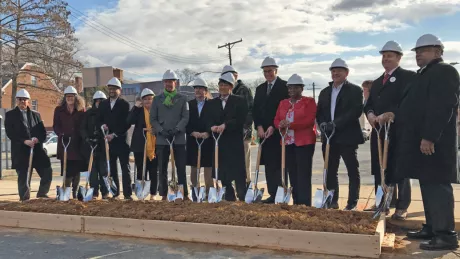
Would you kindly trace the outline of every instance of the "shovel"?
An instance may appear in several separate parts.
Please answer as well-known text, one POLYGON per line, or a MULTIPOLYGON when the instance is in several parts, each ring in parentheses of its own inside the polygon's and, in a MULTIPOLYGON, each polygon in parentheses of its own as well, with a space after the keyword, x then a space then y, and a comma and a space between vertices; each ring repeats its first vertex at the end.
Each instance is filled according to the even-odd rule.
POLYGON ((117 188, 111 176, 110 165, 109 145, 107 138, 108 133, 101 125, 101 129, 103 133, 105 142, 106 161, 107 167, 107 176, 104 176, 103 179, 107 189, 112 195, 112 196, 116 194, 117 188))
POLYGON ((289 203, 292 191, 292 187, 288 187, 288 186, 285 167, 285 136, 286 138, 288 132, 288 128, 286 126, 285 133, 283 134, 281 129, 279 129, 282 141, 282 159, 281 157, 282 163, 281 173, 282 175, 282 186, 279 186, 276 193, 275 200, 275 204, 287 204, 289 203))
POLYGON ((375 206, 378 207, 380 206, 382 201, 384 197, 384 187, 385 183, 384 178, 385 170, 383 162, 383 158, 382 141, 380 135, 382 127, 381 126, 377 129, 378 128, 374 127, 375 132, 376 130, 377 138, 378 154, 380 169, 381 182, 377 189, 375 200, 375 206))
POLYGON ((323 178, 323 190, 319 189, 319 188, 316 190, 313 202, 314 207, 319 208, 329 208, 331 204, 334 193, 334 190, 328 190, 327 187, 327 180, 328 166, 330 150, 330 140, 333 136, 335 133, 335 125, 330 135, 327 134, 326 128, 323 124, 320 128, 326 139, 326 144, 324 161, 323 178))
POLYGON ((264 188, 258 189, 257 187, 259 172, 260 163, 262 150, 262 146, 266 139, 265 137, 264 140, 259 144, 257 157, 255 175, 254 179, 250 182, 245 198, 245 202, 249 204, 250 203, 260 202, 263 196, 264 190, 264 188))
POLYGON ((32 171, 33 153, 33 148, 34 147, 30 148, 29 162, 27 174, 27 179, 26 184, 27 188, 26 192, 25 192, 22 200, 24 201, 30 199, 30 188, 31 190, 30 184, 32 171))
POLYGON ((171 180, 169 181, 168 192, 167 198, 169 202, 172 202, 178 200, 183 200, 183 185, 179 185, 176 179, 176 175, 175 160, 173 146, 175 140, 174 136, 171 141, 167 138, 166 140, 168 143, 170 147, 171 165, 172 169, 171 170, 171 180))
POLYGON ((216 138, 216 135, 214 132, 212 134, 215 141, 215 157, 214 155, 215 163, 215 179, 213 179, 214 185, 214 186, 209 189, 208 200, 209 203, 217 203, 222 201, 223 197, 225 194, 226 188, 222 186, 222 183, 218 176, 219 164, 219 149, 218 142, 222 134, 223 133, 219 133, 216 138))
POLYGON ((70 136, 66 145, 64 142, 64 136, 62 136, 62 144, 64 148, 64 158, 63 167, 63 182, 62 187, 58 186, 56 187, 57 193, 57 200, 62 201, 67 201, 70 199, 71 189, 70 187, 66 187, 65 185, 67 169, 67 149, 70 144, 71 140, 70 136))
MULTIPOLYGON (((383 193, 380 204, 377 206, 377 201, 379 194, 379 190, 377 190, 376 199, 376 205, 378 208, 374 215, 374 219, 380 217, 381 213, 385 211, 391 202, 392 197, 394 190, 394 186, 387 186, 385 183, 385 171, 387 167, 388 157, 389 137, 390 128, 392 123, 393 122, 389 121, 384 124, 385 135, 383 151, 382 159, 381 174, 381 187, 383 193)), ((380 185, 379 187, 378 189, 380 189, 380 185)))
POLYGON ((199 203, 203 202, 205 194, 205 187, 203 186, 200 187, 199 180, 200 180, 201 162, 201 151, 202 143, 203 145, 205 139, 201 139, 201 141, 199 141, 197 137, 196 140, 198 148, 197 167, 197 175, 196 184, 195 186, 191 185, 192 195, 192 201, 195 202, 199 203))
POLYGON ((95 146, 91 145, 91 150, 89 162, 88 167, 88 171, 86 172, 82 172, 87 174, 85 187, 81 186, 79 186, 78 192, 77 196, 78 200, 85 202, 92 200, 94 191, 94 188, 88 188, 89 186, 89 181, 92 168, 94 153, 95 148, 96 150, 97 144, 95 146))
POLYGON ((146 131, 150 131, 150 129, 144 129, 143 134, 144 134, 145 142, 144 147, 142 176, 142 180, 136 180, 135 187, 135 193, 137 197, 139 200, 143 200, 149 195, 150 191, 151 182, 150 180, 146 180, 146 172, 147 146, 147 142, 146 131))

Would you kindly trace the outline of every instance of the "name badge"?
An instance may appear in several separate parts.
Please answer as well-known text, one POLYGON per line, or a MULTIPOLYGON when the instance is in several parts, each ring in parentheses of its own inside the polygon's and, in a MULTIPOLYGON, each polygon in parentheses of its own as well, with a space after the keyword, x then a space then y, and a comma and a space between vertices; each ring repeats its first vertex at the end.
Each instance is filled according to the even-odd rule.
POLYGON ((390 83, 391 81, 392 83, 396 81, 396 78, 395 77, 391 77, 390 79, 390 83))

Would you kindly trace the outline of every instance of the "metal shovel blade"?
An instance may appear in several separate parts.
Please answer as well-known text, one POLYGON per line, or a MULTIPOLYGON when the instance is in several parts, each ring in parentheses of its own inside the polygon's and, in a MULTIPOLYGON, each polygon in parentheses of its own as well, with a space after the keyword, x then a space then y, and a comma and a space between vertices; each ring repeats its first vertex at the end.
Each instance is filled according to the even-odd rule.
POLYGON ((143 200, 149 195, 151 182, 149 181, 136 180, 135 185, 135 193, 137 197, 139 200, 143 200))
POLYGON ((191 198, 193 202, 200 202, 198 201, 199 199, 199 191, 197 187, 192 185, 190 185, 191 193, 191 198))
POLYGON ((375 203, 376 207, 379 207, 381 203, 382 202, 385 195, 384 191, 382 186, 378 186, 375 199, 375 203))
POLYGON ((249 204, 252 203, 253 203, 255 194, 254 191, 253 187, 253 183, 252 182, 250 183, 245 196, 245 202, 249 204))
POLYGON ((170 203, 171 202, 175 201, 176 197, 176 193, 173 187, 171 186, 169 186, 168 189, 167 199, 170 203))
POLYGON ((335 190, 328 190, 327 195, 325 198, 323 205, 322 209, 323 208, 330 208, 330 204, 331 205, 335 190))
POLYGON ((198 198, 198 203, 202 203, 205 199, 206 193, 205 194, 206 190, 206 189, 203 185, 201 188, 200 186, 198 198))
POLYGON ((282 186, 279 186, 277 189, 277 191, 275 197, 275 204, 283 203, 285 194, 284 189, 282 186))
POLYGON ((217 191, 215 187, 210 187, 208 197, 208 202, 211 203, 216 203, 217 201, 217 191))
POLYGON ((325 194, 322 189, 320 189, 318 188, 315 193, 313 201, 313 206, 316 208, 322 208, 323 206, 323 201, 326 195, 325 194))
POLYGON ((285 204, 289 204, 292 192, 292 187, 291 187, 287 188, 287 189, 285 193, 284 202, 285 204))
POLYGON ((86 189, 85 187, 81 186, 80 185, 78 191, 77 196, 78 200, 85 202, 92 200, 94 191, 94 188, 92 188, 86 189))
POLYGON ((184 199, 184 189, 183 185, 178 185, 178 188, 175 200, 177 201, 178 199, 179 201, 184 199))
POLYGON ((255 191, 254 189, 255 195, 254 203, 257 203, 262 201, 262 199, 264 192, 265 189, 263 188, 259 189, 255 189, 255 191))
POLYGON ((66 201, 70 200, 71 190, 72 189, 70 187, 66 187, 68 188, 58 186, 56 187, 57 193, 57 200, 62 201, 66 201))
POLYGON ((113 195, 115 195, 117 188, 113 181, 111 177, 106 177, 108 176, 104 177, 103 178, 104 182, 108 191, 109 192, 113 195))
POLYGON ((218 193, 217 198, 217 202, 221 202, 223 199, 225 195, 226 191, 226 187, 220 187, 218 193))

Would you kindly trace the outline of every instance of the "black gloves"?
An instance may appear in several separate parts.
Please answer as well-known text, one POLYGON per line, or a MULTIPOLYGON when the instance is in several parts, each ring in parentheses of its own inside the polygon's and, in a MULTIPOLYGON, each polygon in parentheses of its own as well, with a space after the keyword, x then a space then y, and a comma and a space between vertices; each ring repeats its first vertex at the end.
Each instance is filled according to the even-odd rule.
POLYGON ((168 130, 168 134, 170 138, 173 138, 176 134, 177 136, 178 131, 179 133, 178 129, 175 128, 173 129, 168 130))
POLYGON ((324 122, 320 124, 321 133, 322 132, 326 134, 329 135, 333 132, 335 128, 335 124, 332 122, 324 122))

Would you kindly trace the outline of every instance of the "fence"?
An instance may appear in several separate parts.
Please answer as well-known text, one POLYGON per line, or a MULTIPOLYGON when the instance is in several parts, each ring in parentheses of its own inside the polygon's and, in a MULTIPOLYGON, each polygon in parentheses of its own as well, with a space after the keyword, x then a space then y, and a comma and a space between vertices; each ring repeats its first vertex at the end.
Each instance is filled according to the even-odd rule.
POLYGON ((0 180, 2 177, 2 170, 5 169, 10 169, 10 165, 11 165, 10 161, 11 153, 10 155, 11 149, 11 143, 7 136, 5 131, 4 124, 5 113, 11 109, 6 109, 0 108, 0 124, 1 128, 0 135, 0 153, 1 157, 0 162, 0 180))

